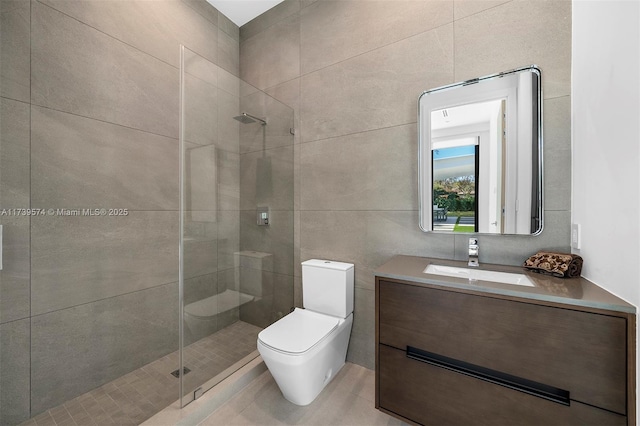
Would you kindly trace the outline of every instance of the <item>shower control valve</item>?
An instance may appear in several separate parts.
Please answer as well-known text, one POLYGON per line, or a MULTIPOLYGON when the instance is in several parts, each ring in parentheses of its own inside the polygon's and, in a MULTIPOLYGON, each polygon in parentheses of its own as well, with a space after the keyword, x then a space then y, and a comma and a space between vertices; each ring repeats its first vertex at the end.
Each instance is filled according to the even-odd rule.
POLYGON ((269 208, 267 207, 257 207, 257 225, 262 226, 268 226, 269 224, 269 208))

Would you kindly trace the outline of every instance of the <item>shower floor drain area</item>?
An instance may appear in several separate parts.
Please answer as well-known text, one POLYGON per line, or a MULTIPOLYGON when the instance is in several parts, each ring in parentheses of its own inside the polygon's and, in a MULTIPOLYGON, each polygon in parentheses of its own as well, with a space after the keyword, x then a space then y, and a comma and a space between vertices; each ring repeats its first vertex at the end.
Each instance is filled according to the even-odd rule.
MULTIPOLYGON (((181 377, 180 376, 180 370, 178 369, 174 370, 176 371, 171 372, 171 376, 172 375, 177 378, 181 377)), ((191 370, 189 368, 185 367, 183 369, 183 373, 184 375, 188 374, 191 370)))

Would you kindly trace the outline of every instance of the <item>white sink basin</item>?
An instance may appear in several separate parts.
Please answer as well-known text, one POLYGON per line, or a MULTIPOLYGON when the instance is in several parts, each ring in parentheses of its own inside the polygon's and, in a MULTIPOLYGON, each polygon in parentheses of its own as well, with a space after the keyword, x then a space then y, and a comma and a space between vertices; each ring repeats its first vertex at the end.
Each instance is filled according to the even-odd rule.
POLYGON ((518 285, 534 287, 535 285, 528 277, 523 274, 501 272, 495 271, 455 267, 441 265, 429 264, 427 268, 423 272, 428 274, 432 274, 466 279, 471 280, 478 280, 518 285))

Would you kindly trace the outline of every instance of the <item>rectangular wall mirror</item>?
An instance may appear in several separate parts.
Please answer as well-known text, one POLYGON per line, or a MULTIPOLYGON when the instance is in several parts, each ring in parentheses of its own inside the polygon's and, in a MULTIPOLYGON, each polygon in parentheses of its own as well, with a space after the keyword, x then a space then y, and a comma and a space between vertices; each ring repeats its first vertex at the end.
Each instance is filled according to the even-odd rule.
POLYGON ((418 103, 420 228, 425 231, 536 235, 543 230, 542 116, 542 89, 540 68, 531 66, 478 78, 429 90, 421 94, 418 103))

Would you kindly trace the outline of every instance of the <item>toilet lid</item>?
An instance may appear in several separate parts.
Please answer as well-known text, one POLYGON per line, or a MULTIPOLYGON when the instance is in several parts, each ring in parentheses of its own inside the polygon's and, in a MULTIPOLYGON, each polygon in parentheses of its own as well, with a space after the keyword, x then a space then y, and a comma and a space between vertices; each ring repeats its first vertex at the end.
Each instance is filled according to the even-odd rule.
POLYGON ((291 353, 304 353, 320 341, 338 326, 339 320, 336 318, 320 314, 307 310, 296 308, 294 311, 268 327, 259 333, 258 338, 264 344, 280 351, 291 353))

